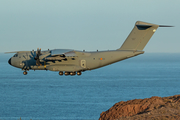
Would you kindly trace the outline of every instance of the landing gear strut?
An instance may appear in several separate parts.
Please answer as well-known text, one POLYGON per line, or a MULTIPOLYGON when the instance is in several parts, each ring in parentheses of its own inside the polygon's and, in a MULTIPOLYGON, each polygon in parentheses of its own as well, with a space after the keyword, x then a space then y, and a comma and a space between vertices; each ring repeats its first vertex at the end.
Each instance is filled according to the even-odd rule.
POLYGON ((26 75, 27 75, 27 71, 24 71, 23 74, 26 75))

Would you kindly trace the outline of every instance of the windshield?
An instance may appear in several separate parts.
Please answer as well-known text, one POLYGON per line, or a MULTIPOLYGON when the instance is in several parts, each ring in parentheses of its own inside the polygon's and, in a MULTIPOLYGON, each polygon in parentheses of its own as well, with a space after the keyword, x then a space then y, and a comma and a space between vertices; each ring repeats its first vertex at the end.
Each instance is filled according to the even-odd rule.
POLYGON ((16 54, 12 57, 18 57, 18 54, 16 54))

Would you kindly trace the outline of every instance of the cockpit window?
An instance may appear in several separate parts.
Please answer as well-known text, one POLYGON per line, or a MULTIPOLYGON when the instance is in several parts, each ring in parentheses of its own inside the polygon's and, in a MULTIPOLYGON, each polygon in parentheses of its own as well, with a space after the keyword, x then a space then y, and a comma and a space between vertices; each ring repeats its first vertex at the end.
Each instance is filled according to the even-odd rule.
POLYGON ((18 57, 18 54, 16 54, 12 57, 18 57))

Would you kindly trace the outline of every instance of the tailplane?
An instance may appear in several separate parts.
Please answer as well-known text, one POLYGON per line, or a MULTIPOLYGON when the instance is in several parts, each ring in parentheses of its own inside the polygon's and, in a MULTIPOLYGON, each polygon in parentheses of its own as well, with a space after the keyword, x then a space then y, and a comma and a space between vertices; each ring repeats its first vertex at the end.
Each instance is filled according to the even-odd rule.
POLYGON ((139 50, 143 50, 146 45, 150 39, 157 29, 159 27, 173 27, 171 26, 166 26, 153 24, 139 21, 138 20, 135 24, 135 25, 133 29, 123 44, 118 50, 135 50, 133 51, 139 50))

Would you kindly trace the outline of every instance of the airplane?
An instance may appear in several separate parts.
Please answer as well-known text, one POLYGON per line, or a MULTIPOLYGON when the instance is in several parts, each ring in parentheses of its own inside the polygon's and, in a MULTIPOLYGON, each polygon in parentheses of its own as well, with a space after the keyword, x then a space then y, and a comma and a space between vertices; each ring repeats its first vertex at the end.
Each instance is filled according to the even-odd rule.
POLYGON ((87 52, 83 50, 84 51, 80 51, 69 49, 57 49, 42 51, 38 47, 37 51, 31 50, 33 51, 27 51, 7 52, 10 53, 16 53, 15 55, 8 60, 8 63, 13 66, 21 69, 25 72, 22 73, 27 76, 27 71, 32 70, 41 70, 58 71, 60 76, 61 75, 70 75, 72 76, 78 74, 76 75, 81 75, 84 71, 96 69, 116 62, 136 56, 144 53, 143 49, 146 45, 152 36, 156 31, 158 27, 172 27, 174 26, 169 26, 159 25, 148 23, 140 21, 137 21, 134 27, 129 35, 120 48, 119 48, 115 50, 99 51, 87 52))

